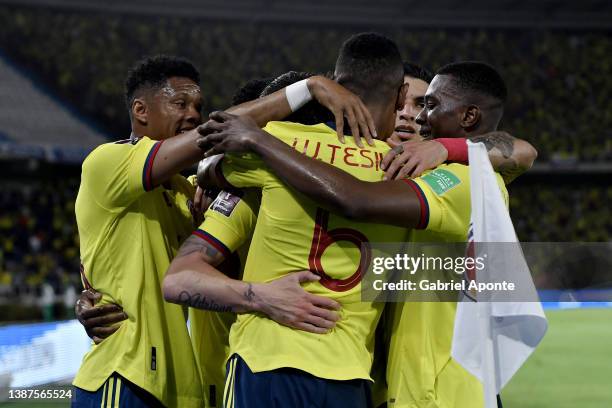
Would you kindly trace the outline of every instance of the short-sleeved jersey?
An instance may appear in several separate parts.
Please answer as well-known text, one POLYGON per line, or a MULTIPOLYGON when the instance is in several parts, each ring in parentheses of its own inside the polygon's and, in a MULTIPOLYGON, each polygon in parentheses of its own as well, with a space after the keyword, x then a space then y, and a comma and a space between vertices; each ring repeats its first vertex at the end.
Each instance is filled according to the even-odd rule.
MULTIPOLYGON (((391 303, 386 312, 386 328, 389 353, 387 364, 388 408, 439 407, 478 407, 483 405, 482 384, 450 357, 456 307, 455 302, 423 302, 391 303)), ((458 164, 444 164, 409 182, 417 186, 428 209, 427 230, 412 230, 411 242, 466 242, 470 219, 471 208, 469 167, 458 164)), ((508 194, 501 176, 497 175, 500 188, 507 205, 508 194)))
MULTIPOLYGON (((259 191, 247 189, 243 192, 221 192, 206 211, 204 222, 192 234, 210 243, 224 254, 231 270, 238 272, 237 276, 231 276, 240 280, 246 259, 252 234, 255 228, 256 218, 259 207, 259 191)), ((229 336, 230 328, 236 318, 236 314, 228 312, 214 312, 190 308, 190 322, 191 334, 194 351, 198 360, 204 389, 204 408, 221 407, 225 380, 225 364, 230 355, 229 346, 229 336)))
MULTIPOLYGON (((327 212, 312 201, 287 187, 252 154, 237 156, 226 156, 221 165, 223 175, 230 184, 236 187, 259 187, 262 191, 262 200, 243 278, 248 281, 267 282, 297 271, 309 269, 321 276, 321 281, 304 284, 305 291, 334 299, 343 306, 336 327, 326 334, 315 334, 288 328, 258 314, 240 315, 230 331, 230 352, 239 354, 254 373, 285 367, 296 368, 321 378, 343 380, 360 378, 369 379, 372 360, 373 334, 383 305, 361 301, 361 276, 370 263, 370 244, 377 242, 404 242, 410 233, 407 229, 353 221, 327 212)), ((389 147, 378 140, 375 146, 359 149, 351 137, 346 145, 338 143, 335 131, 324 124, 309 126, 284 122, 271 122, 264 129, 299 151, 340 168, 362 180, 379 181, 384 176, 379 163, 389 147)))
POLYGON ((151 182, 152 165, 161 143, 145 137, 136 142, 110 143, 99 146, 85 160, 82 166, 81 182, 75 208, 80 240, 81 259, 84 267, 84 275, 89 284, 103 295, 101 303, 115 303, 121 306, 129 317, 114 334, 98 345, 94 345, 85 356, 73 384, 88 391, 97 390, 112 373, 116 372, 153 395, 165 405, 187 407, 201 405, 202 395, 201 383, 186 324, 185 311, 181 306, 165 302, 161 290, 163 279, 170 262, 182 242, 193 230, 193 221, 188 203, 193 195, 193 187, 183 176, 174 176, 163 186, 153 186, 151 182))
MULTIPOLYGON (((469 226, 471 209, 470 188, 469 167, 458 163, 442 164, 431 171, 425 171, 424 175, 413 180, 407 180, 415 190, 421 201, 423 210, 422 215, 425 224, 422 229, 428 230, 426 236, 431 237, 430 233, 441 232, 445 238, 441 240, 448 243, 450 238, 460 243, 467 240, 467 226, 469 226)), ((496 174, 504 200, 508 205, 508 193, 501 176, 496 174)), ((420 234, 417 229, 414 234, 420 234)))

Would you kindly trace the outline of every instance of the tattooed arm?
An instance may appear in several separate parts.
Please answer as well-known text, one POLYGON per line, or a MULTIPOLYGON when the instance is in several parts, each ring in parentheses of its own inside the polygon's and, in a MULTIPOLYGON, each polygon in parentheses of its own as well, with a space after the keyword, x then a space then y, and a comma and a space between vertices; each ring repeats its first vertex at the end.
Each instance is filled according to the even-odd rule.
POLYGON ((190 236, 181 247, 176 257, 170 265, 163 283, 164 298, 168 301, 192 307, 220 312, 231 311, 240 312, 253 309, 252 298, 245 295, 248 291, 248 283, 232 280, 216 268, 225 258, 223 254, 205 241, 196 236, 190 236))
MULTIPOLYGON (((442 143, 437 143, 435 138, 430 140, 405 142, 396 146, 387 153, 381 163, 381 168, 385 170, 385 179, 393 179, 400 180, 408 177, 412 178, 421 176, 424 171, 434 168, 447 161, 449 153, 446 146, 442 143)), ((532 145, 505 132, 495 131, 468 138, 474 142, 483 142, 487 149, 493 168, 502 175, 507 184, 530 168, 537 156, 537 152, 532 145)))
POLYGON ((494 131, 482 135, 470 137, 469 140, 476 142, 483 142, 487 148, 492 165, 502 176, 507 184, 526 171, 530 168, 537 157, 537 150, 529 143, 524 140, 516 138, 506 132, 500 131, 494 131))
POLYGON ((192 234, 183 244, 177 255, 170 265, 163 282, 163 291, 166 301, 192 307, 219 312, 227 312, 244 313, 249 312, 262 313, 279 323, 290 327, 316 333, 325 333, 334 326, 339 317, 335 311, 339 308, 338 303, 330 299, 310 294, 301 287, 301 283, 319 280, 318 276, 309 271, 295 272, 273 281, 265 283, 251 283, 229 278, 217 268, 225 258, 223 254, 206 241, 192 234))

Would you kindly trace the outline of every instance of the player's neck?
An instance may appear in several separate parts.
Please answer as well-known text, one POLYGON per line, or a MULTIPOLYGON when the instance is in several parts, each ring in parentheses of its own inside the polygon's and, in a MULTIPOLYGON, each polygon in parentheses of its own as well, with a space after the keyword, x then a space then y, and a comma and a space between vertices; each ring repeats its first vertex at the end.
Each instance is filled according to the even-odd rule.
POLYGON ((131 130, 131 137, 138 139, 142 138, 144 136, 148 136, 146 131, 146 127, 141 126, 137 123, 132 123, 131 130))
POLYGON ((372 104, 364 103, 368 109, 371 115, 378 134, 381 140, 386 136, 385 133, 389 133, 390 130, 392 130, 392 126, 389 126, 389 118, 394 116, 394 112, 389 112, 389 107, 382 106, 379 104, 372 104))
POLYGON ((489 126, 481 125, 477 127, 478 128, 468 130, 464 129, 465 136, 460 136, 462 137, 466 137, 466 138, 478 136, 488 133, 492 132, 497 131, 497 127, 495 126, 489 126))
POLYGON ((157 138, 155 133, 150 131, 146 127, 137 125, 132 125, 132 129, 131 136, 133 138, 140 139, 145 136, 150 138, 154 140, 159 140, 161 139, 157 138))

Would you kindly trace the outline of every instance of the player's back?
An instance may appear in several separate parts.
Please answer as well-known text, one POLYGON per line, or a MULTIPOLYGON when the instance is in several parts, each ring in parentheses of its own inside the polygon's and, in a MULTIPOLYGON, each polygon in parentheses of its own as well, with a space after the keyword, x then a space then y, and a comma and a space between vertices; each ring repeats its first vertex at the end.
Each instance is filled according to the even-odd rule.
MULTIPOLYGON (((237 187, 258 186, 262 188, 262 202, 245 269, 244 279, 248 281, 269 281, 299 270, 309 269, 321 276, 321 281, 304 285, 307 292, 336 299, 342 306, 341 319, 330 333, 319 335, 291 329, 259 315, 241 315, 232 329, 230 340, 231 350, 242 357, 253 371, 265 371, 283 367, 291 367, 306 371, 318 377, 340 380, 369 377, 373 333, 383 305, 361 301, 361 275, 368 267, 371 255, 370 245, 377 242, 404 242, 408 236, 408 229, 353 221, 330 213, 309 199, 289 189, 253 155, 227 156, 223 163, 223 171, 227 181, 237 187)), ((297 150, 338 167, 365 181, 381 181, 383 174, 379 164, 389 147, 379 140, 374 147, 358 148, 351 137, 345 145, 338 142, 335 131, 326 125, 308 126, 282 122, 271 122, 265 129, 297 150)), ((373 200, 377 197, 362 197, 373 200)))

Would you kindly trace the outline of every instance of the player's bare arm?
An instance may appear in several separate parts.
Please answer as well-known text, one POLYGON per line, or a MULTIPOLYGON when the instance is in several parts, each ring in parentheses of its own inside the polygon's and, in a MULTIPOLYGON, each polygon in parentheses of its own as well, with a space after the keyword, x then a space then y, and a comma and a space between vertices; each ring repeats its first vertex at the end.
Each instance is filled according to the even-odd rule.
POLYGON ((531 168, 537 157, 537 150, 529 142, 515 137, 504 131, 494 131, 480 135, 467 138, 475 143, 480 142, 484 143, 489 153, 489 157, 495 170, 501 174, 507 184, 531 168))
MULTIPOLYGON (((296 151, 291 147, 262 130, 253 121, 222 112, 216 112, 210 115, 213 120, 200 127, 200 132, 204 135, 198 142, 203 149, 207 149, 206 156, 227 152, 242 152, 251 151, 259 154, 268 166, 288 185, 319 203, 331 211, 349 218, 358 219, 362 221, 414 227, 419 225, 421 214, 421 207, 419 198, 412 188, 403 181, 396 180, 374 183, 362 181, 347 173, 333 166, 318 160, 314 160, 296 151), (363 197, 373 197, 365 201, 363 197)), ((205 182, 214 182, 219 178, 213 178, 205 182)))
POLYGON ((179 135, 163 140, 152 164, 151 177, 151 181, 154 186, 162 184, 174 175, 198 162, 202 157, 202 152, 197 146, 196 142, 198 135, 197 129, 193 129, 179 135))
MULTIPOLYGON (((435 140, 406 142, 395 147, 386 154, 380 166, 386 170, 385 179, 400 179, 408 177, 418 177, 426 170, 434 168, 448 160, 448 151, 446 147, 435 140)), ((491 162, 495 170, 501 174, 507 184, 530 168, 537 157, 537 150, 528 142, 514 137, 507 132, 495 131, 467 138, 474 142, 483 142, 488 150, 491 162)))
POLYGON ((169 267, 163 283, 163 293, 167 301, 201 309, 219 312, 252 313, 263 313, 279 323, 294 328, 317 333, 325 333, 333 327, 339 316, 334 310, 339 309, 339 304, 330 299, 313 295, 307 292, 301 287, 301 283, 318 280, 318 276, 309 271, 297 272, 267 283, 252 283, 230 278, 216 268, 225 258, 224 254, 207 242, 196 236, 191 236, 184 243, 169 267))
MULTIPOLYGON (((313 76, 307 80, 307 86, 313 98, 332 112, 335 117, 337 133, 340 141, 344 143, 344 119, 346 118, 357 144, 362 148, 362 136, 369 144, 373 145, 373 140, 376 136, 376 130, 370 113, 359 97, 334 81, 323 76, 313 76)), ((264 127, 268 121, 281 120, 290 115, 292 111, 287 98, 285 88, 264 97, 227 109, 226 111, 235 115, 251 117, 259 127, 264 127)))

